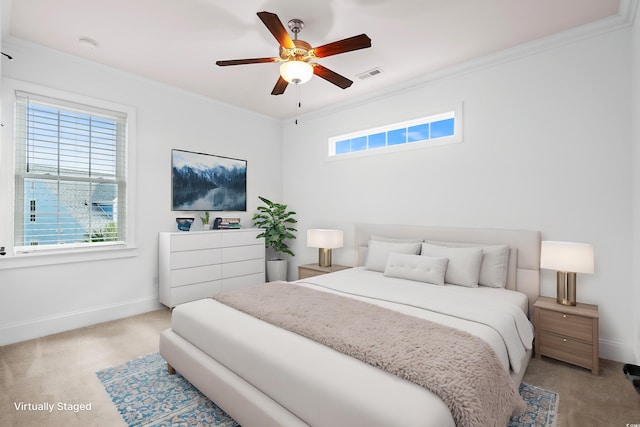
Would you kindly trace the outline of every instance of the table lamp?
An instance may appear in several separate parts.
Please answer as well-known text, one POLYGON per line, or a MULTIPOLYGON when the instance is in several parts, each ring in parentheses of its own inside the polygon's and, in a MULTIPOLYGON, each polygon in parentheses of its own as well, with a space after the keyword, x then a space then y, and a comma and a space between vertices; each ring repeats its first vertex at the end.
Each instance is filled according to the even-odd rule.
POLYGON ((319 258, 318 265, 324 267, 330 267, 332 264, 332 249, 343 247, 343 230, 321 229, 307 229, 307 246, 319 248, 319 258))
POLYGON ((557 303, 565 305, 576 306, 576 273, 583 273, 594 274, 594 258, 593 245, 582 243, 551 241, 542 241, 541 250, 540 268, 553 270, 557 270, 557 303))

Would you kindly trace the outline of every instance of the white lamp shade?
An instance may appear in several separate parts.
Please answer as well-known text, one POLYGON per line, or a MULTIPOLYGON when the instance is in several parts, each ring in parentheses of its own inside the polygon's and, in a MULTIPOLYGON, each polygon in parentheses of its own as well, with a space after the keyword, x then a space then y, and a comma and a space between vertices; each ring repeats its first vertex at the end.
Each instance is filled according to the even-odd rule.
POLYGON ((293 60, 285 62, 280 66, 280 73, 283 79, 289 83, 300 84, 304 83, 310 80, 313 74, 313 68, 308 62, 293 60))
POLYGON ((542 241, 540 267, 546 269, 569 272, 594 274, 594 256, 593 245, 582 243, 551 241, 542 241))
POLYGON ((307 246, 316 248, 333 249, 343 247, 343 230, 321 229, 309 229, 307 232, 307 246))

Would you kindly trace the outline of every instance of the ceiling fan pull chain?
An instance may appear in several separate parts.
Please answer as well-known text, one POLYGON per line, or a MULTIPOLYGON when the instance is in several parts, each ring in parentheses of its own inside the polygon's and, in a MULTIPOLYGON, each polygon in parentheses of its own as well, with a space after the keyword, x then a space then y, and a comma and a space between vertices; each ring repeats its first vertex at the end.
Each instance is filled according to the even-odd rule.
POLYGON ((300 85, 298 84, 296 84, 297 102, 296 115, 295 122, 296 126, 298 124, 298 120, 299 110, 301 108, 300 95, 300 85))

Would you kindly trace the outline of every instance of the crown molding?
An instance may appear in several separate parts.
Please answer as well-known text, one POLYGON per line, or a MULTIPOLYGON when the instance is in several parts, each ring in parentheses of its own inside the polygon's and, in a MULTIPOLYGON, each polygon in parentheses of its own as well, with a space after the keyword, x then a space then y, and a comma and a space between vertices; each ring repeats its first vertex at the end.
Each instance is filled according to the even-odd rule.
MULTIPOLYGON (((552 49, 627 28, 633 25, 640 0, 621 0, 618 13, 609 17, 529 42, 437 71, 429 73, 409 81, 386 87, 382 90, 339 104, 334 104, 320 110, 301 115, 297 119, 298 121, 311 120, 352 109, 382 99, 406 93, 446 80, 456 78, 460 76, 533 55, 552 49)), ((295 118, 283 119, 283 123, 294 123, 295 118)))
MULTIPOLYGON (((173 91, 181 93, 187 96, 201 99, 214 104, 221 108, 249 115, 256 119, 264 120, 269 122, 282 123, 281 119, 276 118, 251 110, 241 107, 191 91, 121 69, 62 51, 45 46, 20 38, 14 36, 10 36, 2 39, 2 50, 9 53, 15 58, 33 53, 40 55, 45 55, 57 61, 62 57, 67 62, 92 67, 96 69, 102 70, 125 77, 134 81, 138 81, 164 88, 173 91)), ((1 77, 7 77, 22 80, 20 77, 15 77, 11 70, 12 65, 8 64, 3 67, 1 77)))

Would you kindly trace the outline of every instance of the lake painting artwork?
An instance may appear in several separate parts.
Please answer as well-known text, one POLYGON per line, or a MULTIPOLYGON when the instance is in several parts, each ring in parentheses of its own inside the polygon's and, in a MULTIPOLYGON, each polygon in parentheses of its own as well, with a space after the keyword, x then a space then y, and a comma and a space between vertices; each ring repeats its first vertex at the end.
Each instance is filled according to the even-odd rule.
POLYGON ((201 153, 173 149, 172 154, 172 211, 246 211, 246 179, 247 161, 201 153))

